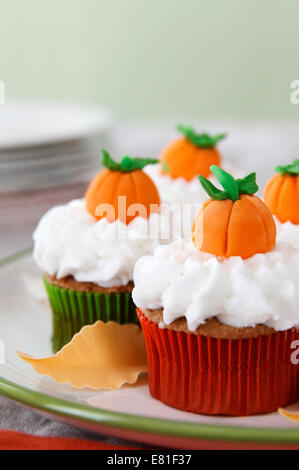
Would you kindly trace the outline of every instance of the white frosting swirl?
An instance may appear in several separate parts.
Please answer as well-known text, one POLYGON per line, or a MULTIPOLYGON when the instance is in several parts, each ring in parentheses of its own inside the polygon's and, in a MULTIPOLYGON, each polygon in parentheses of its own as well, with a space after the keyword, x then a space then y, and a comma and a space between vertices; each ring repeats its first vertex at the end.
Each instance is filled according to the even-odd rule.
POLYGON ((172 236, 176 238, 176 233, 169 234, 169 212, 166 207, 159 213, 154 213, 147 219, 136 217, 130 224, 126 225, 118 220, 111 224, 104 218, 98 221, 91 216, 85 209, 84 199, 72 201, 65 205, 56 206, 48 211, 41 219, 33 235, 34 243, 34 258, 40 268, 51 275, 56 275, 58 279, 68 275, 73 275, 78 282, 92 282, 104 287, 109 287, 127 284, 133 277, 133 271, 136 261, 142 256, 152 253, 155 247, 160 243, 167 243, 172 236))
POLYGON ((274 219, 276 223, 277 231, 277 240, 287 243, 291 245, 299 250, 299 225, 294 224, 288 221, 284 223, 281 223, 274 215, 274 219))
MULTIPOLYGON (((183 203, 201 204, 206 201, 208 197, 207 194, 202 187, 196 175, 192 180, 188 181, 183 178, 171 178, 169 175, 161 173, 161 165, 159 164, 149 165, 144 168, 144 171, 149 175, 156 185, 163 203, 174 203, 185 204, 183 203)), ((241 176, 239 171, 229 165, 225 165, 224 169, 232 174, 239 177, 241 176)), ((214 185, 219 186, 219 183, 213 175, 208 178, 214 185)))
POLYGON ((138 307, 152 309, 163 308, 163 322, 169 324, 181 317, 185 317, 190 331, 194 330, 207 319, 216 316, 222 323, 237 327, 245 327, 264 324, 277 330, 284 330, 299 324, 299 251, 289 245, 281 243, 271 252, 264 254, 258 254, 244 260, 239 257, 221 259, 206 253, 202 253, 195 249, 192 240, 178 240, 170 245, 157 247, 153 255, 142 257, 136 264, 134 272, 135 287, 133 291, 133 299, 138 307))

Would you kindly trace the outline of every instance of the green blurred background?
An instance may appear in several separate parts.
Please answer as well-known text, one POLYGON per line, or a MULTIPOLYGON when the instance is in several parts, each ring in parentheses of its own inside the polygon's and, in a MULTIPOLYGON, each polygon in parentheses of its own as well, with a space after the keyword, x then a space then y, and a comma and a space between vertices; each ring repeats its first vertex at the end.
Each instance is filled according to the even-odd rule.
POLYGON ((120 117, 127 120, 176 118, 180 116, 197 117, 221 117, 290 119, 298 117, 299 107, 290 103, 290 82, 299 78, 298 62, 299 44, 298 38, 299 0, 0 0, 0 77, 5 83, 7 96, 57 99, 91 102, 108 106, 120 117))

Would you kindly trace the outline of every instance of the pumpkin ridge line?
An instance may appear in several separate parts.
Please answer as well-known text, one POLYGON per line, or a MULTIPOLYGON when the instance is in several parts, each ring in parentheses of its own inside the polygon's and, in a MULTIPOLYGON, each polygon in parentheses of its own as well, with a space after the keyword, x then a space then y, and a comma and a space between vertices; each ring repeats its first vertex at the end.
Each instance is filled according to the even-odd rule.
POLYGON ((135 199, 138 204, 140 199, 141 199, 138 189, 138 185, 136 179, 136 173, 134 172, 131 173, 131 178, 133 181, 133 183, 132 183, 134 187, 136 196, 135 199))
MULTIPOLYGON (((297 186, 299 181, 298 175, 296 175, 294 179, 294 194, 296 201, 296 205, 298 208, 298 212, 299 210, 299 193, 297 189, 297 186)), ((298 188, 299 190, 299 185, 298 188)))
POLYGON ((194 232, 196 224, 197 217, 200 213, 200 216, 202 216, 202 221, 203 219, 203 212, 205 208, 213 202, 214 201, 210 198, 204 202, 200 208, 196 217, 193 222, 192 227, 192 231, 191 236, 193 243, 195 239, 195 232, 194 232))
POLYGON ((138 186, 136 180, 134 176, 135 176, 135 172, 134 171, 130 173, 130 178, 132 182, 132 185, 134 189, 134 197, 135 203, 138 203, 139 205, 139 197, 138 186))
MULTIPOLYGON (((120 176, 115 188, 115 193, 113 199, 113 205, 114 209, 116 207, 115 202, 116 198, 118 199, 119 194, 118 193, 118 189, 120 185, 122 177, 120 176)), ((115 214, 115 216, 118 215, 117 216, 115 220, 115 222, 118 218, 119 220, 119 213, 118 208, 119 210, 118 204, 118 200, 117 203, 117 214, 115 214)))
POLYGON ((296 176, 295 190, 297 195, 298 204, 297 208, 298 206, 298 212, 299 210, 299 175, 296 176))
POLYGON ((287 184, 288 180, 286 177, 285 179, 283 174, 282 177, 282 182, 278 189, 279 189, 278 196, 277 206, 277 216, 280 221, 280 217, 279 215, 281 210, 282 198, 282 194, 284 186, 287 184))
MULTIPOLYGON (((106 181, 107 181, 106 184, 109 188, 112 186, 113 186, 113 180, 114 176, 113 175, 117 172, 111 172, 110 174, 108 173, 106 181)), ((103 194, 105 195, 106 190, 105 189, 105 182, 104 180, 101 186, 100 185, 99 193, 99 197, 103 194)), ((105 196, 100 198, 102 199, 100 200, 106 200, 106 203, 110 204, 110 201, 107 201, 106 197, 105 196)), ((113 203, 113 209, 115 206, 113 201, 113 203)))
POLYGON ((250 199, 249 197, 248 199, 249 203, 256 209, 257 214, 262 222, 263 224, 266 236, 268 247, 270 246, 270 241, 268 232, 266 227, 267 227, 266 223, 259 211, 257 207, 250 199))
POLYGON ((225 241, 224 245, 225 251, 224 249, 225 256, 227 256, 228 244, 228 239, 229 229, 231 221, 232 213, 234 208, 234 204, 236 203, 233 203, 231 207, 230 213, 229 215, 227 224, 225 234, 225 241))

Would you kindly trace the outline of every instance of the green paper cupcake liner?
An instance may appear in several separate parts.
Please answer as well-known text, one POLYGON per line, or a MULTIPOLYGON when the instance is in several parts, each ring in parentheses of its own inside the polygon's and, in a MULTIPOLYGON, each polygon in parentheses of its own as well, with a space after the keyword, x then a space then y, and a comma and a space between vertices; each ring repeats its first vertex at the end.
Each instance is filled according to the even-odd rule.
POLYGON ((134 323, 139 324, 135 306, 132 299, 131 293, 124 292, 116 293, 80 292, 75 290, 59 287, 48 282, 45 277, 43 279, 50 303, 53 315, 53 323, 52 346, 53 352, 56 352, 71 340, 75 333, 78 333, 83 326, 94 323, 99 320, 104 322, 113 321, 123 324, 128 323, 134 323))

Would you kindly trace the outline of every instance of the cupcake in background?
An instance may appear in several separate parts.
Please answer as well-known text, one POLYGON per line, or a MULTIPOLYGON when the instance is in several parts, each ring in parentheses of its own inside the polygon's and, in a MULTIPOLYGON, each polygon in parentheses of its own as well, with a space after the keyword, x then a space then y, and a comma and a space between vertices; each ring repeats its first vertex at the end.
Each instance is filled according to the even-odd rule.
MULTIPOLYGON (((183 238, 191 236, 192 223, 201 205, 208 197, 198 181, 199 174, 207 178, 217 186, 218 182, 210 170, 211 165, 223 166, 222 156, 217 147, 218 144, 226 137, 225 133, 215 135, 211 135, 206 133, 196 133, 194 129, 189 126, 183 125, 178 125, 177 130, 183 135, 169 143, 161 152, 159 163, 146 166, 144 170, 154 181, 159 191, 162 202, 169 205, 176 231, 183 238)), ((241 172, 224 163, 224 167, 235 176, 240 176, 241 172)))
POLYGON ((292 163, 285 166, 279 166, 275 167, 276 174, 270 179, 265 188, 264 193, 264 201, 269 208, 275 219, 277 227, 277 234, 278 240, 288 243, 299 249, 299 160, 294 160, 292 163))
POLYGON ((191 239, 179 240, 166 246, 158 246, 153 255, 143 257, 137 261, 134 272, 134 282, 133 297, 146 342, 150 391, 153 397, 175 408, 201 414, 218 414, 238 416, 270 412, 299 400, 299 365, 292 361, 293 341, 299 339, 299 333, 295 327, 299 322, 299 251, 286 244, 276 244, 276 229, 274 219, 264 202, 253 194, 258 190, 255 180, 255 172, 237 181, 220 167, 212 166, 212 171, 224 189, 218 189, 207 179, 200 176, 202 187, 210 197, 202 206, 194 221, 191 239))
POLYGON ((168 214, 160 210, 160 198, 156 186, 147 174, 142 171, 144 166, 154 160, 124 157, 120 163, 114 162, 107 152, 103 151, 103 164, 105 168, 91 182, 84 199, 74 200, 67 204, 54 207, 42 217, 33 235, 34 243, 34 258, 39 267, 44 271, 44 281, 53 313, 53 333, 52 344, 55 352, 71 340, 72 336, 85 325, 93 323, 98 320, 107 321, 112 320, 120 323, 137 322, 136 310, 131 297, 133 286, 133 268, 139 257, 152 253, 158 243, 169 240, 158 238, 163 236, 163 227, 168 228, 168 214), (160 233, 153 232, 159 227, 160 233))
MULTIPOLYGON (((191 127, 183 125, 178 125, 177 129, 183 136, 169 143, 162 151, 159 164, 146 166, 145 170, 155 183, 159 191, 163 203, 175 203, 182 204, 186 203, 195 204, 202 204, 206 199, 206 194, 198 183, 198 176, 199 174, 209 179, 213 182, 216 182, 214 176, 210 170, 210 166, 214 164, 219 166, 223 166, 222 158, 219 151, 215 146, 227 136, 224 133, 213 136, 205 133, 200 134, 195 132, 191 127)), ((225 164, 226 170, 232 170, 225 164)))

